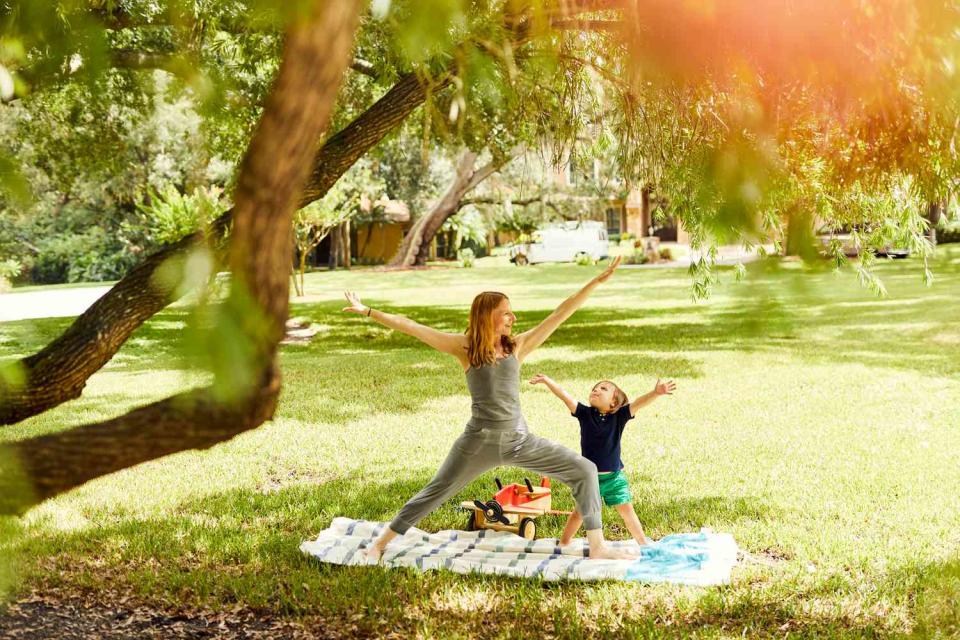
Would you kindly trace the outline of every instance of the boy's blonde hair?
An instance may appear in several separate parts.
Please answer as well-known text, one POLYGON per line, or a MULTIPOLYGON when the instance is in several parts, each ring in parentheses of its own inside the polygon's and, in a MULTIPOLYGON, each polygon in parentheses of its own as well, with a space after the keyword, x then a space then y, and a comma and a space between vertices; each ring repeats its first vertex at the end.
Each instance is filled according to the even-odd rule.
POLYGON ((628 403, 629 401, 624 391, 615 383, 609 380, 600 380, 593 387, 594 389, 598 385, 605 382, 611 385, 614 391, 613 396, 613 401, 614 405, 610 410, 611 412, 616 411, 628 403))

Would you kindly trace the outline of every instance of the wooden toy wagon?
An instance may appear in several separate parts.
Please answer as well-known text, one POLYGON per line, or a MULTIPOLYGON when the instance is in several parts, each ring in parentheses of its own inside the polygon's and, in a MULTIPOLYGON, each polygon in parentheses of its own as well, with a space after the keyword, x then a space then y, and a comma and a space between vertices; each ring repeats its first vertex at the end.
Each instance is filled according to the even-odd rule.
POLYGON ((551 491, 549 478, 543 477, 539 487, 534 487, 528 478, 524 478, 524 485, 516 484, 503 485, 499 478, 494 479, 498 490, 492 499, 485 502, 478 500, 461 502, 463 507, 471 511, 467 525, 467 530, 491 529, 501 531, 509 531, 531 540, 536 536, 535 518, 544 514, 569 516, 570 512, 553 510, 551 506, 551 491))

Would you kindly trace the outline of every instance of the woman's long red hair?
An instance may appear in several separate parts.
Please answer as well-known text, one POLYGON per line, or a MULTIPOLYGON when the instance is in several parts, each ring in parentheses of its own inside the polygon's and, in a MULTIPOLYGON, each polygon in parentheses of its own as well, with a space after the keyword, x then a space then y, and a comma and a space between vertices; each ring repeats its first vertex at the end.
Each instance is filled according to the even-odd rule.
MULTIPOLYGON (((473 367, 478 367, 496 362, 496 343, 492 313, 507 296, 499 292, 484 292, 477 295, 472 302, 466 334, 468 344, 467 348, 469 364, 473 367)), ((510 336, 500 336, 501 346, 504 353, 509 354, 513 352, 516 344, 514 339, 510 336)))

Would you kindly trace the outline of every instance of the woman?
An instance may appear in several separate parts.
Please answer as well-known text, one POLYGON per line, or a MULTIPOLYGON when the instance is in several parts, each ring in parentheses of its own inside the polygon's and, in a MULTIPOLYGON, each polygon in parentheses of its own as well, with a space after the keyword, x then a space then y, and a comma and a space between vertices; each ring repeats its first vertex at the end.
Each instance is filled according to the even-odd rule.
POLYGON ((386 326, 417 338, 432 347, 457 359, 465 373, 472 400, 472 416, 463 434, 457 439, 442 466, 429 484, 406 504, 367 551, 369 557, 378 561, 387 545, 397 535, 401 535, 483 472, 494 467, 507 464, 548 475, 570 486, 587 532, 590 558, 614 559, 633 558, 633 554, 614 550, 604 544, 601 523, 601 507, 596 465, 567 448, 529 433, 519 403, 520 363, 581 306, 595 287, 609 279, 621 260, 618 256, 602 273, 565 301, 538 326, 513 338, 511 330, 516 318, 505 295, 495 292, 482 292, 473 301, 466 335, 441 332, 398 315, 389 314, 363 305, 359 297, 350 291, 345 294, 350 305, 343 311, 361 314, 386 326))

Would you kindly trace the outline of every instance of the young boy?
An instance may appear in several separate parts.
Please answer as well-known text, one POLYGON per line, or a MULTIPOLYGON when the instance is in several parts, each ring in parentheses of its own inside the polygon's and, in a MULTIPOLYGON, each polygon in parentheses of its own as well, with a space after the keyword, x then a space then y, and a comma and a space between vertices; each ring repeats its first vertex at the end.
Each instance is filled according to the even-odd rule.
MULTIPOLYGON (((544 384, 565 403, 571 413, 580 422, 581 444, 581 454, 597 465, 601 497, 606 505, 616 508, 634 539, 642 546, 649 543, 633 507, 628 481, 622 470, 624 466, 620 457, 622 432, 627 422, 633 418, 639 409, 649 404, 659 396, 672 394, 676 387, 673 381, 662 382, 658 379, 654 390, 638 397, 630 403, 622 390, 612 382, 605 380, 596 383, 590 391, 589 406, 578 402, 548 376, 539 373, 530 380, 530 384, 544 384)), ((560 541, 560 546, 569 544, 583 521, 576 511, 569 516, 560 541)))

